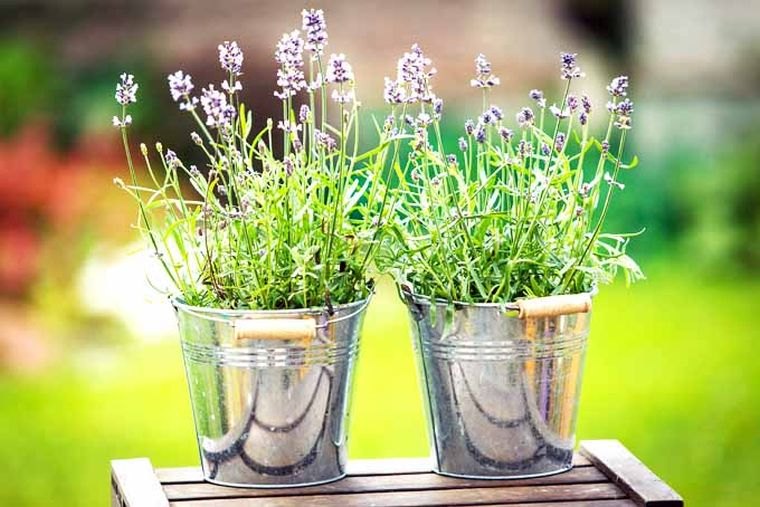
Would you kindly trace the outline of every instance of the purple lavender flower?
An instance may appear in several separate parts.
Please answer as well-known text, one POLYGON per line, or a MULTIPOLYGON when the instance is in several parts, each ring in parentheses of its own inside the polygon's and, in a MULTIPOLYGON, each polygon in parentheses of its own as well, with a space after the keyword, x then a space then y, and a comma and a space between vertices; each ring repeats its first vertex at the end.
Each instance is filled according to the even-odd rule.
POLYGON ((489 125, 495 122, 495 118, 493 114, 492 114, 490 110, 485 110, 481 115, 478 122, 484 125, 489 125))
POLYGON ((609 141, 605 140, 601 142, 601 150, 602 154, 605 154, 609 152, 610 145, 609 141))
POLYGON ((136 94, 139 87, 138 83, 134 82, 134 76, 131 74, 122 73, 120 76, 120 81, 116 86, 116 90, 115 97, 118 103, 124 106, 126 106, 131 103, 136 103, 136 94))
POLYGON ((490 61, 481 53, 475 58, 475 66, 476 74, 475 78, 470 81, 471 86, 477 88, 490 88, 500 84, 500 79, 492 74, 492 67, 490 61))
POLYGON ((416 151, 427 151, 429 148, 428 138, 428 134, 427 130, 424 126, 420 126, 415 129, 415 134, 414 138, 412 142, 412 148, 416 151))
POLYGON ((206 124, 211 127, 220 128, 230 124, 231 120, 235 117, 235 108, 227 102, 227 98, 226 94, 219 90, 215 89, 212 83, 207 89, 203 89, 200 101, 206 115, 207 115, 206 124))
POLYGON ((541 143, 541 145, 540 149, 542 154, 546 156, 548 156, 551 152, 551 151, 548 144, 544 143, 541 143))
POLYGON ((480 75, 486 75, 492 73, 492 67, 490 61, 488 61, 486 57, 482 53, 477 56, 475 60, 476 68, 476 73, 480 75))
POLYGON ((286 133, 296 133, 302 129, 302 125, 290 121, 286 121, 280 120, 277 125, 277 128, 281 130, 286 133))
POLYGON ((623 97, 627 95, 627 89, 629 85, 629 80, 627 76, 621 75, 622 76, 615 77, 607 87, 607 91, 614 97, 623 97))
POLYGON ((496 121, 499 121, 503 119, 503 113, 502 109, 495 105, 491 105, 489 109, 489 111, 493 117, 496 121))
POLYGON ((406 102, 406 94, 399 81, 385 77, 384 98, 385 102, 391 104, 400 104, 406 102))
POLYGON ((173 168, 180 167, 181 163, 175 152, 171 149, 167 149, 164 158, 167 166, 173 168))
POLYGON ((468 146, 468 144, 464 137, 459 137, 458 142, 459 147, 462 152, 464 152, 467 150, 468 146))
POLYGON ((618 115, 614 124, 618 129, 625 130, 630 129, 632 126, 631 116, 634 110, 633 103, 630 99, 627 98, 615 106, 615 114, 618 115))
POLYGON ((560 54, 561 66, 561 77, 563 80, 567 80, 584 76, 584 74, 577 65, 576 62, 577 53, 569 53, 563 52, 560 54))
POLYGON ((319 130, 320 129, 314 129, 314 134, 316 145, 329 153, 335 151, 337 147, 337 141, 328 134, 319 130))
POLYGON ((395 119, 394 115, 390 114, 385 118, 385 120, 383 126, 383 130, 386 132, 391 132, 395 123, 395 119))
POLYGON ((432 121, 432 117, 427 113, 423 112, 420 112, 417 117, 415 123, 416 126, 421 127, 426 127, 430 125, 432 121))
POLYGON ((305 123, 310 119, 311 113, 309 106, 306 104, 302 104, 299 111, 299 120, 301 123, 305 123))
POLYGON ((546 100, 542 91, 537 89, 534 89, 529 92, 529 98, 533 99, 537 104, 542 109, 546 107, 546 100))
POLYGON ((528 142, 524 140, 520 140, 518 144, 518 152, 520 156, 524 158, 531 155, 533 150, 533 145, 528 142))
POLYGON ((304 41, 301 39, 299 30, 295 30, 289 33, 284 33, 277 45, 275 56, 275 61, 281 65, 277 72, 277 83, 283 90, 279 92, 275 92, 275 96, 283 100, 293 96, 300 90, 307 86, 302 68, 304 64, 303 59, 304 41))
POLYGON ((112 121, 113 126, 117 128, 126 128, 132 124, 132 119, 131 115, 127 114, 122 119, 117 116, 113 116, 112 121))
POLYGON ((592 104, 590 98, 585 94, 584 93, 581 97, 581 104, 585 113, 590 114, 592 109, 592 104))
POLYGON ((346 104, 351 102, 355 100, 355 95, 353 89, 347 90, 333 90, 331 97, 336 103, 342 104, 346 104))
POLYGON ((440 119, 442 114, 444 102, 442 98, 436 97, 433 101, 433 111, 436 118, 436 119, 440 119))
POLYGON ((306 39, 305 48, 312 52, 314 58, 322 55, 328 40, 328 36, 324 13, 321 9, 305 9, 301 11, 302 17, 302 28, 306 34, 306 39))
POLYGON ((351 81, 353 81, 354 77, 350 63, 347 62, 345 54, 331 54, 327 67, 325 79, 326 83, 345 83, 351 81))
POLYGON ((478 143, 484 143, 486 139, 486 129, 485 124, 481 123, 478 123, 475 133, 475 138, 478 143))
POLYGON ((580 104, 580 102, 577 96, 570 94, 569 93, 566 99, 566 103, 567 107, 571 113, 574 113, 578 108, 580 104))
POLYGON ((419 45, 415 44, 411 48, 410 52, 406 52, 398 61, 397 66, 397 81, 401 83, 407 83, 409 86, 409 90, 406 100, 409 103, 414 103, 418 101, 431 103, 435 98, 430 85, 430 80, 437 72, 435 68, 427 69, 433 62, 425 56, 419 45))
POLYGON ((586 125, 588 122, 588 114, 586 111, 582 111, 578 116, 579 122, 582 125, 586 125))
POLYGON ((174 73, 169 75, 168 76, 169 89, 173 100, 178 103, 181 99, 185 100, 178 105, 181 110, 192 110, 198 102, 197 97, 190 97, 190 94, 194 88, 190 74, 185 74, 180 69, 174 73))
POLYGON ((561 152, 563 149, 565 145, 566 140, 566 136, 563 132, 558 132, 555 139, 555 147, 556 151, 561 152))
POLYGON ((475 125, 473 121, 469 119, 465 121, 464 126, 465 132, 468 136, 472 136, 474 132, 475 128, 475 125))
POLYGON ((222 69, 226 70, 233 75, 237 76, 241 75, 242 66, 244 58, 243 53, 235 41, 226 41, 218 46, 219 56, 219 61, 222 69))
POLYGON ((529 107, 524 107, 516 114, 516 118, 518 125, 522 128, 526 128, 533 124, 534 118, 535 117, 533 112, 529 107))
POLYGON ((549 109, 554 116, 559 119, 565 119, 569 117, 570 115, 570 110, 568 109, 561 109, 554 104, 549 108, 549 109))
POLYGON ((498 132, 499 134, 505 142, 509 143, 511 140, 513 136, 513 131, 507 128, 502 126, 503 127, 499 127, 498 132))
POLYGON ((223 81, 221 84, 221 88, 229 94, 233 94, 238 91, 242 91, 242 83, 236 79, 232 85, 227 81, 223 81))
POLYGON ((291 176, 293 174, 294 170, 294 163, 291 157, 286 157, 283 161, 283 166, 285 173, 287 176, 291 176))
POLYGON ((447 158, 447 162, 451 165, 455 165, 457 164, 457 160, 456 155, 452 154, 448 154, 446 158, 447 158))
POLYGON ((191 132, 190 136, 193 143, 199 146, 203 144, 203 142, 200 136, 195 132, 191 132))
POLYGON ((611 186, 614 186, 621 190, 624 190, 625 186, 624 184, 617 181, 613 179, 613 178, 609 173, 605 173, 603 177, 606 183, 607 183, 611 186))

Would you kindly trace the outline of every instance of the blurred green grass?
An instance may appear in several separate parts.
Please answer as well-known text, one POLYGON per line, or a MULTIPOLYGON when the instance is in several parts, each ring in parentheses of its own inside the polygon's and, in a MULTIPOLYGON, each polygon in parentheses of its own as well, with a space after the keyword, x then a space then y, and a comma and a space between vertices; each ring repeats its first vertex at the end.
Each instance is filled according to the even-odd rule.
MULTIPOLYGON (((603 288, 596 302, 578 428, 578 438, 618 438, 687 499, 689 505, 751 505, 760 495, 756 464, 760 457, 760 439, 757 435, 760 406, 760 365, 753 350, 759 334, 755 326, 760 279, 729 280, 705 284, 672 262, 649 268, 650 279, 629 289, 619 285, 603 288)), ((108 497, 110 459, 149 456, 156 467, 197 464, 198 460, 178 343, 174 340, 158 344, 83 350, 37 379, 0 377, 0 472, 0 505, 43 506, 55 503, 74 506, 104 505, 108 497)), ((352 409, 350 452, 353 457, 417 456, 427 454, 427 442, 405 313, 390 284, 383 284, 367 316, 352 409)))

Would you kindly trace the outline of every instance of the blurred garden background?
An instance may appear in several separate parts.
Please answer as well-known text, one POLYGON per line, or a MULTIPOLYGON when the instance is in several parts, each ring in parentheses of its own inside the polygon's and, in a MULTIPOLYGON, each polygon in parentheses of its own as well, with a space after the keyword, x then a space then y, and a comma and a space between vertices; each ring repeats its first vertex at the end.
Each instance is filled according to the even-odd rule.
MULTIPOLYGON (((435 87, 457 124, 475 113, 481 95, 468 86, 477 52, 486 53, 503 82, 493 99, 512 115, 536 86, 556 98, 558 52, 576 50, 587 76, 582 85, 600 105, 608 78, 627 72, 636 109, 632 153, 638 153, 640 166, 624 175, 625 191, 617 195, 610 229, 647 232, 630 246, 649 278, 628 289, 621 283, 603 288, 597 298, 578 426, 578 438, 618 438, 685 497, 690 506, 756 505, 760 499, 760 364, 755 353, 760 334, 755 324, 760 308, 760 7, 753 0, 657 0, 384 1, 325 0, 307 5, 326 9, 331 51, 345 52, 354 66, 363 107, 382 116, 382 78, 395 72, 395 59, 414 42, 420 43, 439 69, 435 87)), ((0 506, 103 505, 108 501, 109 459, 148 456, 157 467, 198 464, 188 398, 172 312, 165 298, 151 290, 144 277, 148 259, 130 226, 136 220, 131 201, 111 183, 127 172, 111 117, 117 112, 112 89, 120 72, 133 72, 140 83, 140 102, 133 110, 136 137, 148 143, 159 139, 192 161, 189 120, 177 112, 165 86, 166 75, 180 68, 193 74, 196 84, 219 80, 215 48, 222 40, 237 40, 245 52, 245 95, 260 120, 276 113, 273 48, 281 33, 298 27, 303 3, 257 0, 111 0, 5 0, 0 3, 0 476, 0 506)), ((383 280, 367 320, 354 398, 350 453, 354 457, 421 456, 428 451, 406 317, 391 285, 383 280)))

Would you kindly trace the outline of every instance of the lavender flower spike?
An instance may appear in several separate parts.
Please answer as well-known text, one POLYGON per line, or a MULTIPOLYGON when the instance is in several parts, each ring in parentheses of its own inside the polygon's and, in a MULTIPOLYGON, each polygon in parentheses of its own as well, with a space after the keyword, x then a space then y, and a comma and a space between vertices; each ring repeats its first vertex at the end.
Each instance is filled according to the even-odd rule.
POLYGON ((622 75, 614 78, 611 82, 606 88, 610 95, 614 97, 623 97, 627 95, 627 90, 629 83, 628 76, 622 75))
POLYGON ((614 124, 618 129, 625 130, 630 129, 632 126, 631 116, 634 110, 633 103, 630 99, 627 98, 616 105, 614 113, 618 116, 614 124))
POLYGON ((305 9, 301 11, 302 17, 302 28, 306 35, 306 39, 305 48, 313 53, 313 59, 322 55, 328 40, 328 34, 323 10, 319 9, 305 9))
POLYGON ((277 83, 282 89, 282 91, 274 93, 276 97, 284 100, 295 95, 299 90, 303 89, 307 86, 302 68, 304 64, 303 59, 304 41, 301 39, 299 30, 295 30, 289 33, 284 33, 277 45, 275 56, 275 61, 281 65, 277 72, 277 83))
POLYGON ((542 109, 546 107, 546 100, 542 91, 537 89, 533 89, 529 93, 530 98, 536 101, 537 105, 542 109))
POLYGON ((561 153, 565 145, 566 139, 566 135, 562 132, 558 132, 555 139, 555 150, 561 153))
POLYGON ((243 53, 236 41, 226 41, 218 46, 219 56, 219 61, 222 69, 226 70, 237 77, 242 74, 242 66, 244 58, 243 53))
POLYGON ((215 89, 213 85, 209 85, 208 89, 203 89, 200 101, 203 108, 207 116, 206 125, 213 127, 220 128, 230 124, 235 115, 235 108, 227 102, 227 96, 221 91, 215 89))
POLYGON ((517 122, 521 128, 526 128, 533 124, 534 118, 534 113, 530 108, 524 107, 517 113, 516 118, 517 122))
POLYGON ((112 122, 114 127, 119 128, 126 128, 132 124, 132 118, 130 114, 126 114, 123 119, 117 116, 113 116, 112 122))
POLYGON ((327 67, 325 81, 329 83, 344 83, 355 80, 351 65, 346 60, 345 54, 331 54, 327 67))
POLYGON ((500 79, 492 74, 492 68, 490 63, 483 54, 479 54, 475 59, 476 77, 470 81, 471 87, 482 88, 489 88, 500 84, 500 79))
POLYGON ((560 54, 561 66, 561 79, 566 80, 582 77, 585 75, 577 65, 576 62, 577 53, 569 53, 563 52, 560 54))
POLYGON ((385 76, 384 90, 384 94, 383 94, 385 102, 391 104, 403 104, 406 100, 406 94, 404 89, 399 81, 393 80, 385 76))
POLYGON ((435 99, 430 83, 431 78, 437 73, 435 67, 427 68, 433 63, 430 59, 426 57, 418 44, 413 44, 410 51, 406 53, 398 60, 397 67, 397 81, 400 83, 407 83, 409 90, 406 99, 407 103, 414 103, 419 101, 431 103, 435 99))
POLYGON ((120 76, 120 81, 116 86, 116 90, 115 97, 118 103, 124 106, 136 102, 136 95, 139 85, 134 80, 134 76, 131 74, 122 73, 120 76))
POLYGON ((311 112, 310 107, 306 104, 302 104, 299 111, 299 121, 302 123, 306 123, 311 117, 311 112))
POLYGON ((190 97, 190 94, 194 88, 190 75, 179 70, 168 76, 168 81, 170 93, 174 101, 178 102, 183 99, 185 100, 179 103, 179 108, 182 110, 192 110, 198 102, 197 97, 190 97))

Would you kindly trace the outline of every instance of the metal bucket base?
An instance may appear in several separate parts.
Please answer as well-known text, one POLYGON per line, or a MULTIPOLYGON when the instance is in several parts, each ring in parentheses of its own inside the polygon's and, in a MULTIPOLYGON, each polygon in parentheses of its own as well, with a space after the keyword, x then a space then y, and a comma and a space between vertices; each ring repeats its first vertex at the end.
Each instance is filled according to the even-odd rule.
POLYGON ((510 480, 538 478, 561 474, 570 471, 573 467, 571 464, 569 467, 565 467, 550 471, 530 474, 522 474, 498 476, 492 475, 461 474, 449 472, 444 472, 434 468, 433 472, 439 475, 448 477, 464 479, 487 480, 510 480))
POLYGON ((230 487, 250 489, 283 489, 305 487, 316 486, 330 483, 338 481, 346 477, 345 473, 335 477, 317 481, 297 483, 287 484, 261 484, 239 483, 220 481, 214 479, 204 478, 204 481, 212 484, 226 487, 230 487))

